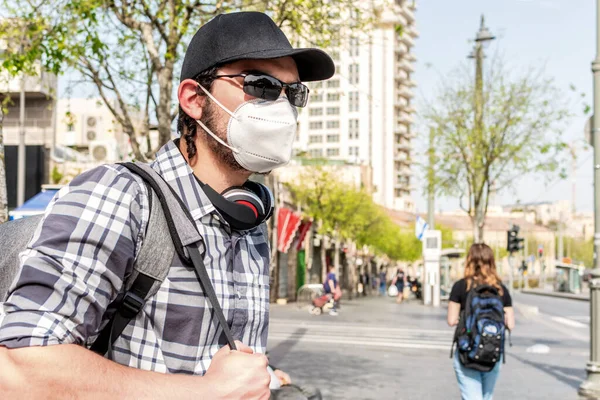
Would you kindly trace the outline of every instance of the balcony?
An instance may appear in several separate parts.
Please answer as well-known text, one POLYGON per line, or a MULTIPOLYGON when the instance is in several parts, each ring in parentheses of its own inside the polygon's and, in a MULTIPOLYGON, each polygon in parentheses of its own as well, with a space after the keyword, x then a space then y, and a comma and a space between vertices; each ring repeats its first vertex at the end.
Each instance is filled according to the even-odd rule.
POLYGON ((400 37, 401 42, 405 44, 409 48, 414 46, 414 41, 412 37, 409 33, 405 32, 400 37))
POLYGON ((395 144, 396 154, 399 154, 398 152, 402 152, 400 154, 404 154, 405 157, 408 157, 407 153, 410 152, 411 148, 410 142, 407 141, 407 140, 403 140, 398 143, 395 144))
MULTIPOLYGON (((38 76, 26 76, 25 81, 25 94, 26 98, 41 98, 55 96, 57 91, 57 75, 42 71, 38 76)), ((3 71, 0 75, 0 92, 12 94, 19 93, 21 89, 21 77, 19 76, 15 77, 9 76, 7 71, 3 71)))
POLYGON ((397 40, 395 46, 395 51, 397 54, 404 55, 408 53, 409 51, 408 47, 403 43, 399 40, 397 40))
POLYGON ((398 118, 398 123, 406 125, 410 125, 414 123, 414 118, 409 114, 405 112, 401 112, 399 117, 398 118))
POLYGON ((402 61, 397 64, 398 68, 409 73, 412 72, 414 72, 414 68, 409 61, 405 57, 402 61))
POLYGON ((416 57, 413 53, 409 53, 404 56, 404 59, 411 62, 414 62, 418 59, 416 57))
POLYGON ((407 20, 411 22, 415 21, 415 16, 413 8, 410 5, 406 4, 404 5, 403 5, 401 9, 402 13, 406 18, 407 20))
POLYGON ((405 166, 396 171, 397 175, 397 177, 410 177, 413 175, 413 171, 408 167, 405 166))
POLYGON ((413 80, 409 78, 410 79, 405 80, 402 82, 405 86, 410 87, 416 87, 416 82, 413 80))
POLYGON ((407 99, 411 99, 413 96, 413 92, 407 87, 403 85, 398 89, 398 95, 403 97, 407 99))

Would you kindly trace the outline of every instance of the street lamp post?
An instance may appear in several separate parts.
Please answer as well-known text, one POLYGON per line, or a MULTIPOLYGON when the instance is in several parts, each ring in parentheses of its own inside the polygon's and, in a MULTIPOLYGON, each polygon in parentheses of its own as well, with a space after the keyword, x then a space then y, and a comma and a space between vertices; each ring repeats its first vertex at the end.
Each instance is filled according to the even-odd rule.
POLYGON ((581 385, 578 393, 585 398, 600 398, 600 282, 600 0, 597 0, 596 19, 596 57, 592 64, 594 87, 594 109, 592 133, 594 148, 594 224, 595 228, 594 239, 594 267, 590 284, 590 359, 586 366, 587 378, 581 385))
MULTIPOLYGON (((484 48, 488 46, 491 41, 496 39, 485 25, 484 17, 482 14, 479 30, 476 35, 474 47, 468 58, 475 59, 475 82, 474 105, 475 116, 474 121, 474 130, 476 135, 482 137, 484 132, 483 114, 484 108, 483 70, 484 48)), ((477 242, 478 238, 474 236, 474 241, 477 242)))

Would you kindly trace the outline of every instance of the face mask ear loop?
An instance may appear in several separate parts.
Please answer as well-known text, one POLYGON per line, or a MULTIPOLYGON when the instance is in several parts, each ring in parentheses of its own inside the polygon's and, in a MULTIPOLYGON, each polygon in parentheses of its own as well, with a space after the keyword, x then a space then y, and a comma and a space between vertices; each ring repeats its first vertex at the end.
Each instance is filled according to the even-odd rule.
POLYGON ((219 101, 208 91, 202 86, 203 85, 198 84, 199 88, 201 88, 208 97, 212 100, 218 105, 233 118, 235 118, 234 113, 233 113, 228 109, 219 101))
MULTIPOLYGON (((224 146, 230 149, 235 153, 240 153, 240 150, 235 148, 231 146, 226 143, 211 131, 204 123, 199 120, 195 120, 211 137, 224 146)), ((202 85, 198 84, 198 87, 202 89, 206 95, 218 105, 233 118, 235 118, 233 113, 232 113, 225 107, 209 92, 205 89, 202 85)))
POLYGON ((224 146, 230 149, 235 153, 240 153, 240 150, 231 146, 226 143, 212 132, 211 130, 206 127, 206 125, 199 120, 195 120, 211 137, 224 146))

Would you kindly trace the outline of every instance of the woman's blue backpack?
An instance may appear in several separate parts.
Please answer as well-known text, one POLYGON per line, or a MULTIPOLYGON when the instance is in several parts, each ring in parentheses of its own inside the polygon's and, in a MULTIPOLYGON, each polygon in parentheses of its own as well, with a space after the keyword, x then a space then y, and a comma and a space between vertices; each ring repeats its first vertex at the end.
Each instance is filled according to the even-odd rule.
POLYGON ((504 304, 497 288, 489 285, 480 285, 471 289, 468 294, 465 308, 461 313, 455 334, 451 352, 452 358, 454 346, 456 344, 460 361, 465 367, 484 372, 491 371, 503 355, 506 329, 504 315, 504 304))

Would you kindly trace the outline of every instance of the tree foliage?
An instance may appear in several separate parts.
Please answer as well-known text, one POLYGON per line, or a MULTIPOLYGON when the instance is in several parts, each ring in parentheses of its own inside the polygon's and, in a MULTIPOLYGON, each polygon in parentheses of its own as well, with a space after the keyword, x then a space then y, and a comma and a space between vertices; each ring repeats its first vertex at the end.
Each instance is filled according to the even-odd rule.
POLYGON ((473 224, 475 240, 479 242, 482 238, 490 196, 512 186, 524 175, 537 173, 547 176, 558 171, 561 164, 561 157, 567 147, 561 136, 570 113, 566 109, 565 96, 554 84, 552 79, 545 78, 540 70, 530 70, 521 74, 508 69, 500 60, 495 59, 484 79, 483 92, 483 114, 481 129, 475 120, 475 89, 473 73, 466 67, 445 78, 436 99, 425 107, 424 120, 435 129, 436 173, 436 189, 438 193, 461 198, 461 207, 469 214, 473 224))
POLYGON ((382 208, 374 203, 370 194, 363 189, 358 189, 352 185, 341 181, 335 171, 322 166, 306 167, 305 172, 293 183, 289 184, 295 200, 301 207, 304 213, 317 221, 321 221, 319 233, 354 241, 360 246, 366 245, 372 247, 375 251, 385 254, 392 259, 412 261, 418 259, 421 253, 421 244, 414 235, 413 231, 402 231, 388 216, 382 208))
POLYGON ((159 147, 170 139, 174 120, 178 111, 175 96, 180 65, 188 42, 200 26, 219 14, 243 10, 264 11, 297 42, 325 46, 341 37, 346 30, 357 29, 369 22, 370 10, 351 0, 238 0, 234 1, 164 0, 0 0, 0 42, 11 43, 2 56, 2 69, 13 74, 33 70, 32 66, 40 62, 48 70, 58 73, 71 69, 76 70, 86 82, 93 84, 116 120, 130 138, 135 157, 141 161, 154 153, 142 154, 138 142, 141 137, 147 136, 151 125, 159 130, 159 147))

